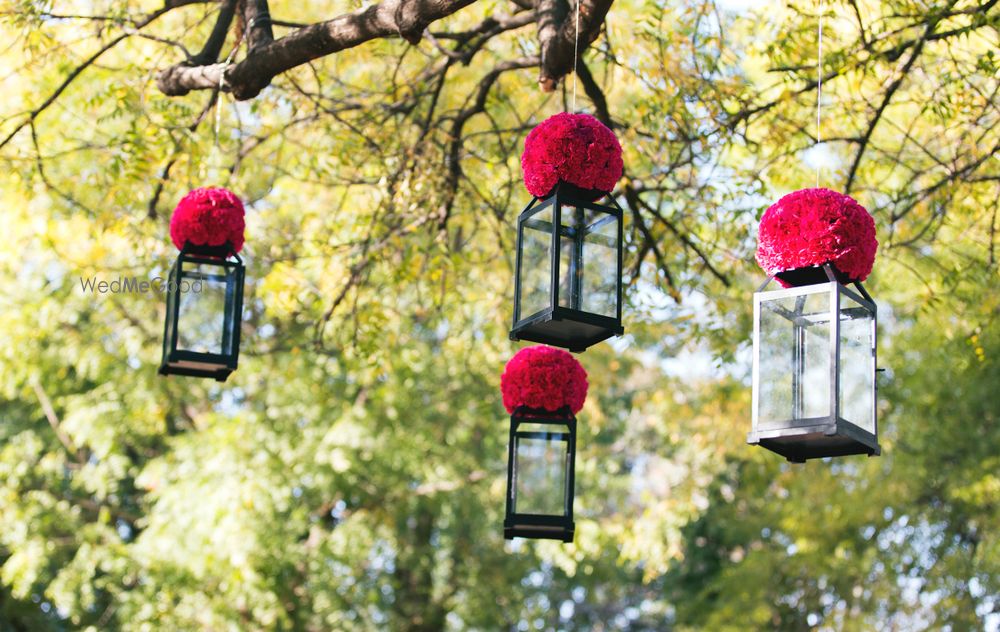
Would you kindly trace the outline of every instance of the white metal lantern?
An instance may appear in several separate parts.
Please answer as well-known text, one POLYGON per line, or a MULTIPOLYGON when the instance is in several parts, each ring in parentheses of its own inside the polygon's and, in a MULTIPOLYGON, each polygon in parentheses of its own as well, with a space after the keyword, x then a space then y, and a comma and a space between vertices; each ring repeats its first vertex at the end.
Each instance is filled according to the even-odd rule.
POLYGON ((826 277, 826 281, 764 292, 772 277, 754 294, 753 426, 747 440, 751 444, 758 444, 796 463, 815 458, 861 454, 880 455, 877 434, 876 339, 877 309, 874 301, 858 281, 852 289, 839 282, 832 267, 828 265, 813 270, 826 277))

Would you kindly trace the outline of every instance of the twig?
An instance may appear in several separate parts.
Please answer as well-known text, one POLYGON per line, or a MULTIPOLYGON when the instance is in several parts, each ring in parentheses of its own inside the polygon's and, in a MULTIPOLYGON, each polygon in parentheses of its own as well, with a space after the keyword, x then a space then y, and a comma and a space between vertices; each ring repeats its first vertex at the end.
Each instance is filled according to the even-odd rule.
POLYGON ((48 397, 43 388, 36 378, 31 378, 30 383, 38 399, 44 413, 57 438, 69 454, 75 458, 82 465, 83 463, 82 456, 79 452, 73 445, 70 439, 61 428, 60 421, 52 405, 51 401, 48 397))

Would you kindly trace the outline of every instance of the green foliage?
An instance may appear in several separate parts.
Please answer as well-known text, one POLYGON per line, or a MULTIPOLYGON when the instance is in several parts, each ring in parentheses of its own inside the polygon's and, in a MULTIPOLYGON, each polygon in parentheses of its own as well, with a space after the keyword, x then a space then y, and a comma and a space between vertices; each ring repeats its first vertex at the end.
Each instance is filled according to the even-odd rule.
MULTIPOLYGON (((824 146, 815 149, 816 25, 814 2, 742 12, 696 0, 687 3, 619 2, 612 7, 606 34, 584 56, 626 150, 627 337, 581 355, 592 385, 580 428, 574 544, 502 540, 507 430, 497 386, 503 363, 518 347, 508 341, 514 217, 527 200, 517 161, 526 130, 571 101, 572 87, 550 96, 537 90, 535 68, 500 72, 478 111, 474 97, 498 62, 537 54, 533 23, 486 38, 465 64, 439 52, 488 16, 516 12, 513 3, 479 2, 443 21, 418 45, 376 40, 282 74, 252 103, 220 99, 218 137, 211 93, 165 98, 155 89, 154 72, 198 49, 211 29, 216 3, 186 5, 136 30, 155 3, 4 2, 0 14, 5 46, 0 132, 5 239, 0 260, 0 630, 491 630, 996 629, 1000 615, 1000 438, 997 232, 998 8, 989 2, 828 2, 824 16, 824 146), (752 261, 755 220, 778 194, 815 183, 814 160, 824 161, 823 185, 850 190, 876 217, 881 247, 870 289, 880 304, 882 457, 792 465, 743 443, 749 423, 750 294, 763 278, 752 261), (164 276, 174 254, 167 233, 170 209, 189 187, 229 185, 248 202, 248 281, 240 368, 226 384, 157 375, 164 307, 162 295, 88 293, 80 279, 164 276), (65 79, 104 46, 111 46, 61 90, 65 79)), ((330 18, 355 4, 271 2, 274 18, 306 22, 330 18)), ((601 110, 580 88, 580 109, 601 110)))

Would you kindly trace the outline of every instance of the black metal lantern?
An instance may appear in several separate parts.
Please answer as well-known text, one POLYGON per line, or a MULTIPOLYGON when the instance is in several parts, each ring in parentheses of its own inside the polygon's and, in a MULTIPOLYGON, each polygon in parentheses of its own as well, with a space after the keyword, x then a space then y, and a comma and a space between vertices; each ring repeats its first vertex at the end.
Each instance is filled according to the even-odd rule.
POLYGON ((857 454, 878 455, 876 408, 876 343, 877 309, 874 301, 859 282, 854 282, 855 291, 838 281, 836 270, 829 265, 784 273, 781 280, 802 285, 764 292, 771 278, 754 294, 753 427, 746 440, 751 444, 758 444, 795 462, 803 462, 807 459, 857 454))
POLYGON ((199 246, 186 242, 170 272, 166 290, 167 296, 163 351, 159 373, 213 378, 223 383, 237 367, 239 348, 245 271, 242 261, 228 242, 221 246, 199 246))
POLYGON ((534 198, 518 217, 518 227, 513 327, 510 333, 510 339, 539 342, 579 352, 610 337, 623 334, 621 315, 622 222, 623 212, 612 196, 601 191, 587 191, 561 181, 547 198, 534 198))
POLYGON ((576 433, 576 419, 567 407, 555 412, 521 406, 511 416, 508 461, 506 513, 504 524, 504 535, 507 540, 517 537, 561 540, 570 543, 574 536, 573 506, 576 433))

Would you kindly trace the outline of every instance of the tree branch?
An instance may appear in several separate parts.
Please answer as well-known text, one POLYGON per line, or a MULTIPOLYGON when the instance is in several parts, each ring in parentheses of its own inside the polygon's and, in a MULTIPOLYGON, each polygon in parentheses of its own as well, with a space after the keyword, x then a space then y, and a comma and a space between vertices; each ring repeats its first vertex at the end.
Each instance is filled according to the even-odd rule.
POLYGON ((450 145, 446 160, 447 176, 445 182, 446 197, 441 206, 438 221, 438 229, 443 229, 449 219, 456 195, 458 182, 462 174, 460 162, 463 140, 463 130, 465 125, 472 116, 485 111, 487 99, 492 88, 498 79, 504 72, 531 67, 539 63, 538 57, 523 57, 518 59, 508 60, 500 63, 480 80, 473 103, 462 111, 455 117, 450 132, 450 145))
POLYGON ((5 146, 24 128, 34 123, 38 116, 52 105, 63 92, 88 68, 92 65, 102 56, 118 44, 132 35, 136 35, 137 31, 147 26, 158 18, 175 8, 207 1, 205 0, 166 0, 162 8, 147 15, 144 19, 132 22, 135 29, 117 36, 105 44, 97 51, 71 71, 59 86, 38 106, 29 113, 26 119, 14 128, 0 143, 0 149, 5 146))
POLYGON ((274 40, 271 20, 267 0, 243 0, 243 14, 249 54, 272 43, 274 40))
POLYGON ((578 65, 577 74, 586 95, 590 99, 594 106, 595 110, 595 117, 612 131, 615 127, 612 120, 606 97, 587 66, 581 60, 578 65))
POLYGON ((217 62, 233 19, 237 0, 223 0, 221 7, 212 31, 202 50, 194 56, 188 65, 199 66, 217 62))
POLYGON ((715 267, 709 257, 705 255, 699 247, 672 222, 665 217, 654 207, 640 198, 638 194, 634 192, 630 195, 629 191, 631 187, 626 186, 626 198, 633 207, 645 209, 648 213, 672 232, 682 243, 685 247, 693 251, 699 258, 710 272, 726 287, 731 286, 728 278, 715 267))
POLYGON ((928 37, 932 35, 937 22, 935 21, 928 24, 923 35, 915 45, 912 50, 909 57, 896 78, 887 89, 879 106, 875 112, 865 132, 860 140, 858 148, 849 170, 845 186, 844 193, 849 195, 853 186, 859 166, 876 127, 885 111, 890 104, 895 94, 909 74, 914 64, 921 54, 928 37))
POLYGON ((44 413, 57 438, 69 454, 80 463, 83 464, 84 460, 79 452, 73 445, 68 435, 62 430, 60 421, 50 400, 39 382, 35 379, 31 379, 30 383, 38 399, 44 413))
POLYGON ((540 72, 539 83, 544 91, 550 92, 554 90, 559 80, 574 69, 575 54, 581 54, 598 36, 613 0, 579 0, 579 34, 577 30, 575 11, 570 11, 564 0, 539 0, 537 15, 539 26, 539 39, 542 62, 540 72), (549 23, 559 19, 562 9, 562 5, 566 5, 566 13, 558 30, 551 28, 549 23))
MULTIPOLYGON (((976 18, 967 25, 944 31, 929 33, 923 32, 920 36, 900 42, 883 50, 876 50, 875 44, 880 42, 869 41, 865 48, 870 54, 866 57, 854 51, 849 51, 855 56, 851 64, 845 64, 829 72, 822 77, 822 82, 827 83, 839 77, 860 69, 864 69, 867 65, 879 60, 893 62, 897 60, 909 49, 921 43, 945 40, 973 32, 985 27, 996 27, 1000 19, 1000 15, 986 13, 985 9, 991 7, 1000 0, 990 0, 984 6, 984 13, 976 13, 976 18)), ((780 104, 815 90, 819 84, 814 78, 805 82, 801 88, 793 91, 786 90, 774 100, 760 104, 748 104, 739 110, 729 115, 725 127, 732 130, 745 121, 748 121, 758 114, 766 112, 780 104)), ((803 66, 780 66, 771 68, 769 72, 792 72, 805 69, 803 66)), ((939 23, 940 16, 930 16, 939 23)), ((922 24, 930 24, 927 19, 922 24)))
MULTIPOLYGON (((162 71, 156 79, 160 91, 169 96, 185 95, 192 90, 217 88, 224 72, 223 88, 229 90, 239 101, 253 98, 279 74, 315 59, 357 46, 372 39, 399 36, 411 43, 417 43, 428 25, 471 4, 475 0, 384 0, 379 3, 336 18, 299 29, 282 38, 251 48, 246 58, 239 63, 228 68, 223 64, 195 67, 179 64, 162 71)), ((249 5, 254 4, 253 0, 247 0, 249 5)))
POLYGON ((554 82, 550 85, 544 83, 546 63, 552 56, 558 39, 557 37, 560 27, 565 24, 566 17, 569 12, 569 5, 567 0, 538 0, 536 7, 537 36, 539 41, 542 72, 539 81, 547 92, 555 88, 554 82))

